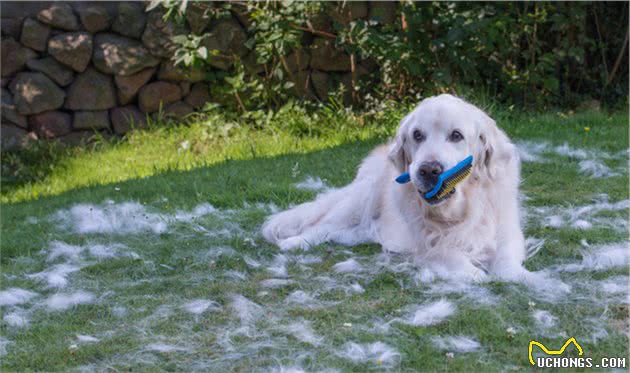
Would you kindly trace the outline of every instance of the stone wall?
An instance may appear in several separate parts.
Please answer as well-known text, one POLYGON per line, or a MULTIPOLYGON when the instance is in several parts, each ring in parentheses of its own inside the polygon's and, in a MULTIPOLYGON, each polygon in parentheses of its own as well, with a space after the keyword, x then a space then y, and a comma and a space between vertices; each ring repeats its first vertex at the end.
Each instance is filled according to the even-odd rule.
MULTIPOLYGON (((265 67, 255 65, 253 53, 246 48, 248 18, 243 8, 234 7, 231 18, 212 21, 202 15, 204 10, 190 6, 186 16, 187 24, 179 25, 164 21, 160 8, 145 13, 144 2, 15 2, 5 1, 0 4, 2 15, 1 65, 2 109, 2 149, 6 150, 22 146, 30 139, 54 139, 69 145, 85 143, 98 134, 102 136, 123 135, 133 128, 146 125, 146 119, 160 110, 167 115, 180 118, 200 108, 212 98, 204 71, 174 67, 170 60, 173 53, 172 36, 179 34, 210 32, 212 36, 206 39, 208 49, 220 52, 210 56, 208 62, 214 69, 229 70, 232 66, 232 55, 244 60, 249 74, 261 73, 265 67)), ((308 33, 303 39, 304 48, 288 56, 287 62, 299 89, 296 94, 313 99, 325 100, 336 84, 350 82, 350 56, 336 49, 330 38, 308 33)), ((319 31, 332 32, 332 22, 346 24, 357 18, 371 19, 381 22, 393 22, 397 4, 393 2, 349 2, 333 9, 329 15, 316 21, 319 31)), ((355 72, 360 75, 374 68, 367 61, 358 61, 355 72)))

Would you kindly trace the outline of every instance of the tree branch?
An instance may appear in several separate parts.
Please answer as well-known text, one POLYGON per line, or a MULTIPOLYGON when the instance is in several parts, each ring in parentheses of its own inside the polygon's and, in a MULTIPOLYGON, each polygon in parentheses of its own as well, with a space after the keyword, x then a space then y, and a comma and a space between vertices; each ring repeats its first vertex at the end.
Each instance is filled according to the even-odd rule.
POLYGON ((615 62, 612 70, 604 87, 608 86, 612 81, 613 80, 618 69, 620 65, 622 59, 624 55, 628 44, 629 38, 629 33, 630 29, 628 29, 627 28, 625 37, 622 48, 615 62))
POLYGON ((295 25, 293 27, 299 30, 308 32, 317 35, 333 39, 337 39, 337 35, 323 31, 319 30, 315 30, 309 23, 309 27, 306 27, 295 25))

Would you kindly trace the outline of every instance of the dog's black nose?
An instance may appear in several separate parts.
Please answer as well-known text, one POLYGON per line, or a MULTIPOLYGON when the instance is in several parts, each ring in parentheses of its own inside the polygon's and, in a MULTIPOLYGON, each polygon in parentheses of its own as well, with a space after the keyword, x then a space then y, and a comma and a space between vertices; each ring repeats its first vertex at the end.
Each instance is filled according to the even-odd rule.
POLYGON ((443 167, 442 164, 436 161, 431 161, 433 162, 426 162, 422 164, 419 168, 419 172, 420 178, 435 177, 439 176, 443 171, 443 167))
POLYGON ((425 162, 421 164, 418 170, 418 177, 422 182, 428 189, 432 189, 437 183, 438 177, 444 170, 442 164, 436 161, 432 161, 430 162, 425 162))

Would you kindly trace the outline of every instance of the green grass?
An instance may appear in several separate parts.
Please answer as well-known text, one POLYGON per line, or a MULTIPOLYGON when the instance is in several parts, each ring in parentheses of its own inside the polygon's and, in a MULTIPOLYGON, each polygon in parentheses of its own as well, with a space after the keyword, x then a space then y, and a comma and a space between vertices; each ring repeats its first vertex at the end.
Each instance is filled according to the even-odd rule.
MULTIPOLYGON (((219 118, 188 126, 158 127, 131 135, 129 140, 85 150, 50 151, 51 167, 29 164, 39 153, 9 159, 12 169, 3 169, 2 210, 2 289, 20 287, 41 294, 18 308, 30 318, 30 325, 21 329, 2 322, 0 333, 8 343, 1 363, 3 371, 63 370, 78 368, 154 371, 170 370, 251 371, 299 365, 308 371, 330 368, 353 372, 383 368, 373 361, 357 365, 336 355, 346 342, 367 343, 381 341, 396 349, 402 356, 394 371, 481 371, 528 370, 527 347, 530 339, 540 340, 549 347, 558 348, 568 336, 576 336, 588 357, 627 356, 629 342, 623 330, 627 321, 628 305, 598 290, 595 282, 627 274, 627 267, 598 272, 565 273, 557 275, 574 288, 572 294, 555 302, 519 285, 494 282, 477 286, 493 294, 496 304, 483 304, 461 293, 432 294, 430 284, 416 284, 413 268, 398 272, 378 265, 380 250, 375 244, 346 248, 325 244, 306 252, 286 253, 288 276, 295 282, 276 289, 261 288, 260 281, 274 277, 266 270, 279 250, 263 241, 257 231, 273 203, 281 208, 312 199, 315 193, 293 187, 308 175, 320 177, 332 186, 343 186, 353 178, 357 165, 373 147, 391 135, 407 107, 395 107, 380 115, 360 116, 320 113, 318 117, 293 112, 277 118, 268 129, 256 131, 237 126, 224 138, 219 118), (81 202, 102 207, 107 199, 119 203, 136 200, 150 212, 165 218, 207 202, 219 210, 186 222, 170 222, 162 234, 143 231, 129 234, 73 233, 55 215, 81 202), (138 255, 99 259, 80 254, 81 269, 69 275, 67 288, 56 290, 25 276, 64 262, 63 258, 48 263, 43 251, 55 240, 74 245, 121 244, 138 255), (416 327, 394 322, 386 334, 369 329, 373 323, 404 316, 408 307, 444 297, 457 304, 456 314, 436 326, 416 327), (252 330, 231 337, 232 350, 225 342, 226 332, 237 330, 242 325, 229 306, 232 294, 241 294, 262 307, 252 330), (63 312, 48 312, 43 304, 51 294, 80 290, 90 291, 98 298, 95 304, 80 305, 63 312), (475 338, 483 348, 473 353, 455 353, 452 358, 432 345, 432 336, 467 335, 475 338), (283 331, 283 325, 306 319, 323 341, 318 347, 305 344, 283 331), (322 308, 286 307, 285 298, 298 289, 317 296, 322 308), (193 299, 211 299, 222 307, 195 317, 180 307, 193 299), (371 272, 355 275, 340 275, 331 270, 334 264, 353 257, 371 272), (547 310, 558 317, 558 326, 546 332, 537 327, 530 315, 534 309, 547 310), (164 343, 188 349, 180 352, 156 352, 146 349, 151 343, 164 343), (77 343, 76 334, 97 336, 99 343, 77 343), (365 289, 365 293, 346 293, 343 288, 357 282, 365 289), (321 276, 329 276, 338 287, 326 290, 321 276), (304 254, 321 260, 310 264, 297 263, 304 254), (219 247, 234 249, 232 254, 215 255, 219 247), (262 263, 258 269, 246 264, 246 257, 262 263), (593 335, 604 330, 607 335, 595 341, 593 335), (234 278, 232 270, 245 274, 245 279, 234 278)), ((547 206, 563 209, 590 204, 599 193, 606 193, 612 203, 628 199, 627 149, 628 143, 628 119, 625 113, 598 113, 525 115, 494 110, 493 115, 514 140, 542 141, 616 155, 604 162, 622 175, 593 179, 578 172, 578 159, 549 154, 546 163, 524 163, 522 173, 527 208, 547 206)), ((531 218, 526 227, 526 236, 547 239, 543 250, 526 264, 532 270, 543 270, 555 264, 580 261, 582 238, 596 246, 628 240, 626 231, 596 224, 592 229, 550 228, 531 218)), ((627 219, 628 210, 602 212, 596 216, 605 219, 627 219)), ((2 307, 4 316, 17 308, 2 307)))

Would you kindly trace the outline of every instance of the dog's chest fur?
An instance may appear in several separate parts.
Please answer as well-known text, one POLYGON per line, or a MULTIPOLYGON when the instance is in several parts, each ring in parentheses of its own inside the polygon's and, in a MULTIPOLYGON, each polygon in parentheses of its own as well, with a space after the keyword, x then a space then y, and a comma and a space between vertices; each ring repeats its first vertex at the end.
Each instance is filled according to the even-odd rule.
POLYGON ((493 257, 496 250, 496 207, 492 203, 492 199, 479 188, 473 187, 455 196, 456 200, 452 201, 440 209, 433 208, 429 209, 419 203, 417 192, 411 188, 397 196, 393 196, 391 201, 395 210, 402 212, 402 218, 395 222, 390 221, 393 217, 382 216, 375 223, 380 225, 376 230, 380 232, 378 240, 386 250, 398 252, 410 252, 421 258, 429 259, 452 255, 458 253, 469 257, 473 263, 483 266, 493 257), (470 201, 479 202, 479 199, 485 199, 484 203, 471 203, 470 201), (486 207, 483 211, 478 206, 486 207))

